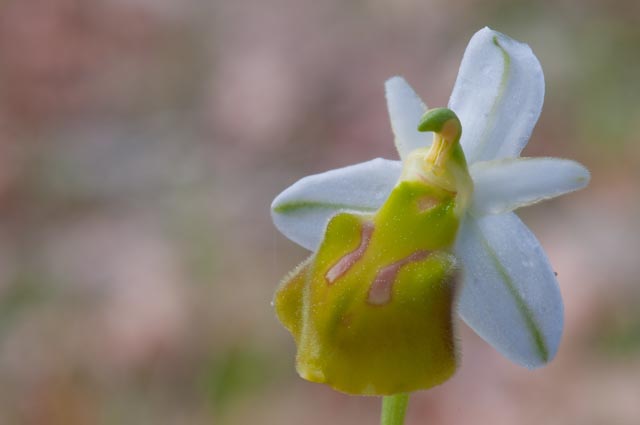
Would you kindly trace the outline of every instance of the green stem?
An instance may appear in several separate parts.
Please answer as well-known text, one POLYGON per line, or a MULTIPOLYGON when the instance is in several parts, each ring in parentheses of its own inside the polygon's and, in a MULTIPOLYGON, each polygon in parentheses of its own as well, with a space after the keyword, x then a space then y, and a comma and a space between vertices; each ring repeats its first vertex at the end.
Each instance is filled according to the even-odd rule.
POLYGON ((390 396, 384 396, 382 400, 381 419, 381 425, 403 425, 405 414, 409 399, 409 394, 397 394, 390 396))

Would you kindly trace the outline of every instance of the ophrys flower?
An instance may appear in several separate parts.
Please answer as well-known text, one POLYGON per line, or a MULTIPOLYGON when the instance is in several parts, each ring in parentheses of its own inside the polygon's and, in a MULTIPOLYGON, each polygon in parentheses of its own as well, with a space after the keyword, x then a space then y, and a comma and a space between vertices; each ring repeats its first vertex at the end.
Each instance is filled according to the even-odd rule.
POLYGON ((555 275, 538 241, 512 210, 585 187, 590 173, 577 162, 552 158, 519 158, 538 118, 544 97, 544 81, 541 67, 529 47, 485 27, 473 36, 465 53, 448 108, 429 110, 403 79, 397 76, 386 82, 387 99, 396 146, 403 162, 378 159, 302 179, 280 194, 273 202, 272 213, 276 226, 290 239, 315 252, 284 281, 276 295, 276 308, 281 319, 294 336, 298 345, 297 367, 302 376, 346 392, 362 394, 391 394, 429 387, 448 379, 456 365, 450 312, 454 306, 469 326, 510 360, 532 369, 550 361, 557 351, 563 327, 563 307, 555 275), (454 295, 457 285, 461 292, 456 306, 454 295))

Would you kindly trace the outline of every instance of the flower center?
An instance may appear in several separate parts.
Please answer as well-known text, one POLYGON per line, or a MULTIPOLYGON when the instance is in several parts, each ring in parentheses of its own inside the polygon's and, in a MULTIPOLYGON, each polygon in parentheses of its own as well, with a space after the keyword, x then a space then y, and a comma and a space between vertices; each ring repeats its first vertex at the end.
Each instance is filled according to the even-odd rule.
POLYGON ((420 132, 433 132, 433 142, 431 146, 417 149, 410 153, 405 160, 401 177, 401 181, 419 181, 451 193, 459 194, 459 208, 465 209, 471 194, 473 185, 468 172, 465 157, 459 142, 462 131, 461 123, 456 115, 452 110, 445 108, 437 108, 426 111, 417 127, 420 132))

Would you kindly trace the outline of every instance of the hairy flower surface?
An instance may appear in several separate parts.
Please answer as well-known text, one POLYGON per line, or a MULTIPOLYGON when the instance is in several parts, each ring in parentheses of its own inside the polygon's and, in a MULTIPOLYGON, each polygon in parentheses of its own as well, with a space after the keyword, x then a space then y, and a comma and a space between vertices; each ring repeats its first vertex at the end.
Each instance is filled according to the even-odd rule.
POLYGON ((574 161, 552 158, 519 158, 540 114, 544 95, 544 79, 540 64, 528 46, 486 27, 473 36, 464 55, 448 108, 428 109, 403 78, 395 77, 386 82, 387 103, 400 161, 377 159, 303 178, 277 196, 272 205, 273 222, 284 235, 314 253, 283 281, 275 296, 276 312, 297 341, 297 371, 308 380, 326 383, 339 390, 357 394, 391 394, 428 388, 449 378, 457 366, 451 314, 456 309, 466 323, 507 358, 530 369, 542 366, 556 355, 563 328, 563 306, 555 274, 537 239, 512 211, 587 186, 589 171, 574 161))

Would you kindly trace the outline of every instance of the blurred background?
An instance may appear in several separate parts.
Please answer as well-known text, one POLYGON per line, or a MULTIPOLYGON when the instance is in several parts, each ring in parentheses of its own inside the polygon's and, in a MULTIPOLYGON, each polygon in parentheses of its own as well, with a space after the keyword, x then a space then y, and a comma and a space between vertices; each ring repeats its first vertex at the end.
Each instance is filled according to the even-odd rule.
POLYGON ((378 157, 395 158, 382 83, 392 75, 403 74, 431 106, 446 105, 466 43, 485 24, 531 45, 545 70, 547 93, 542 115, 525 155, 571 157, 590 167, 593 177, 589 189, 519 212, 546 249, 557 273, 566 305, 566 328, 559 354, 549 367, 531 372, 511 364, 461 324, 464 364, 447 384, 412 397, 406 424, 637 424, 640 420, 640 235, 640 179, 640 3, 634 0, 527 2, 504 0, 362 0, 349 2, 334 0, 180 0, 7 0, 0 3, 0 423, 12 425, 175 424, 377 424, 380 404, 376 398, 349 397, 299 379, 294 372, 294 344, 269 305, 280 277, 305 257, 305 251, 279 235, 270 222, 269 205, 275 195, 302 176, 378 157))

